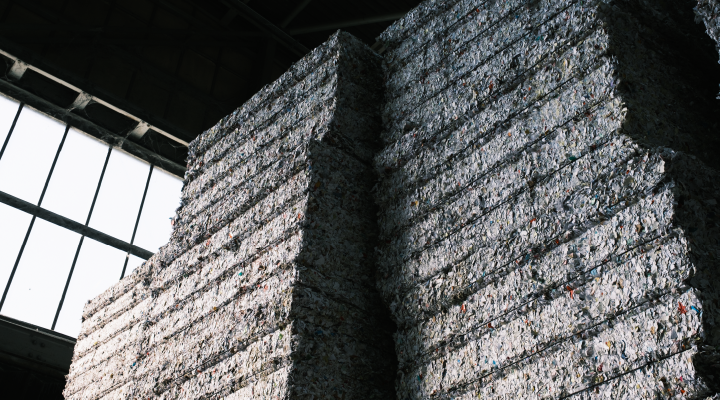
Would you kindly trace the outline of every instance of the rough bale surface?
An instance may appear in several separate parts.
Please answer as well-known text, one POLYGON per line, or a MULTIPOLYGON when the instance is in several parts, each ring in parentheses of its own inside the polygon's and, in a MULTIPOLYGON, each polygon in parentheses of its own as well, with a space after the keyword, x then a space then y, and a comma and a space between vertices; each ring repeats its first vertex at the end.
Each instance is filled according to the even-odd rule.
MULTIPOLYGON (((716 43, 716 49, 720 55, 720 3, 716 0, 698 0, 697 6, 695 8, 695 12, 697 16, 696 22, 703 23, 706 28, 707 33, 716 43)), ((720 99, 720 93, 717 98, 720 99)))
POLYGON ((293 68, 191 144, 188 172, 170 242, 135 272, 92 301, 84 308, 84 321, 64 394, 67 399, 128 398, 338 398, 353 399, 393 398, 394 361, 390 325, 376 290, 373 256, 377 228, 375 209, 369 190, 376 183, 370 161, 376 150, 382 89, 380 57, 349 35, 338 33, 298 63, 293 68))
POLYGON ((717 389, 718 303, 717 283, 718 231, 716 205, 720 190, 717 160, 718 107, 708 95, 707 74, 690 72, 706 68, 710 52, 696 44, 707 39, 694 26, 689 2, 535 0, 425 2, 383 33, 386 98, 383 116, 385 146, 374 159, 381 178, 376 197, 380 208, 379 289, 399 327, 394 339, 399 363, 396 391, 400 399, 551 398, 579 397, 642 398, 661 396, 705 397, 717 389))
POLYGON ((709 398, 717 392, 720 367, 719 238, 720 105, 714 99, 720 69, 713 39, 718 40, 716 0, 689 0, 427 0, 382 33, 383 59, 347 34, 337 33, 190 145, 188 170, 170 242, 135 272, 87 304, 65 394, 68 399, 188 398, 341 399, 709 398))

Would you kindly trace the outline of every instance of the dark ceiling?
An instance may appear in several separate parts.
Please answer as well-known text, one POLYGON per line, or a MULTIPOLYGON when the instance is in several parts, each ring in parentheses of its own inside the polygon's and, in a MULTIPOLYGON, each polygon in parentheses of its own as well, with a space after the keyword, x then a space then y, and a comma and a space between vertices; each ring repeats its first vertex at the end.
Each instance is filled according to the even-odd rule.
POLYGON ((77 107, 78 92, 54 81, 37 70, 46 72, 109 104, 127 112, 155 127, 140 137, 128 136, 138 145, 182 165, 186 156, 186 148, 156 131, 161 130, 188 142, 240 105, 264 85, 273 81, 308 50, 322 43, 338 28, 348 31, 370 45, 390 23, 418 4, 418 0, 58 0, 0 0, 0 50, 34 67, 14 79, 11 70, 16 60, 0 55, 5 64, 4 88, 13 87, 28 96, 37 96, 52 104, 57 118, 74 121, 81 119, 115 135, 127 136, 139 123, 94 100, 83 107, 77 107))

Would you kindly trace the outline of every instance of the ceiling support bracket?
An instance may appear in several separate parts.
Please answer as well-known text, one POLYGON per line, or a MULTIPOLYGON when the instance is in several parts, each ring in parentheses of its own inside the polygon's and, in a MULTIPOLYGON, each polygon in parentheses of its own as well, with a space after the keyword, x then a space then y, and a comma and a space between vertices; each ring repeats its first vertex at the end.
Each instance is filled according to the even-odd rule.
POLYGON ((18 59, 16 59, 7 74, 10 79, 15 81, 20 80, 29 67, 29 65, 22 61, 18 59))
POLYGON ((136 141, 142 138, 145 134, 150 128, 149 124, 143 121, 139 121, 135 127, 127 134, 127 137, 136 141))
POLYGON ((76 98, 73 102, 68 108, 69 111, 76 110, 82 110, 93 101, 93 96, 85 92, 80 92, 76 98))

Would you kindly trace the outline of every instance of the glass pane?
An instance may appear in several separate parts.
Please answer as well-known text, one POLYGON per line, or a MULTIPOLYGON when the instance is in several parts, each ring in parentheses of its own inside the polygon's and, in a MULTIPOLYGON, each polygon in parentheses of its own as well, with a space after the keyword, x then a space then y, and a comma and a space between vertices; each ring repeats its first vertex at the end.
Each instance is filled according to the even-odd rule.
POLYGON ((40 219, 36 219, 35 223, 8 293, 2 313, 11 317, 25 321, 46 328, 50 328, 79 242, 80 235, 40 219))
POLYGON ((43 207, 49 210, 84 224, 87 217, 107 153, 108 145, 81 132, 71 128, 59 157, 43 202, 43 207))
POLYGON ((142 265, 142 263, 147 261, 143 259, 133 255, 129 255, 129 259, 124 276, 126 277, 130 275, 131 274, 133 270, 142 265))
POLYGON ((64 132, 66 126, 28 107, 24 107, 19 118, 2 159, 0 161, 0 190, 32 203, 37 204, 48 174, 64 132))
POLYGON ((82 310, 87 301, 93 299, 119 280, 124 262, 126 253, 85 237, 71 280, 55 329, 59 332, 77 338, 81 324, 82 310))
POLYGON ((149 171, 149 165, 117 149, 113 149, 89 226, 126 242, 130 241, 149 171))
POLYGON ((0 96, 0 150, 3 145, 13 121, 17 112, 19 106, 18 102, 1 95, 0 96))
POLYGON ((182 185, 182 180, 177 177, 159 169, 155 169, 152 175, 134 244, 144 249, 155 252, 163 245, 167 243, 171 233, 172 227, 170 219, 175 216, 175 211, 179 204, 182 185))
POLYGON ((26 233, 32 216, 21 211, 1 203, 0 204, 0 243, 2 243, 0 254, 0 290, 4 291, 7 282, 26 233))

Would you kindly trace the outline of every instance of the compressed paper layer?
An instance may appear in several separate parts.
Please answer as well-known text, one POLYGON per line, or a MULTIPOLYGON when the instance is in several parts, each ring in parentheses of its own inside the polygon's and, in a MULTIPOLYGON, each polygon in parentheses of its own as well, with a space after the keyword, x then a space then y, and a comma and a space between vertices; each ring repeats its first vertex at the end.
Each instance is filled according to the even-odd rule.
POLYGON ((691 106, 686 89, 698 81, 679 74, 681 64, 670 59, 684 57, 680 39, 668 42, 666 37, 687 35, 682 17, 665 18, 672 6, 640 1, 426 1, 383 33, 386 98, 383 113, 383 148, 374 159, 381 178, 375 199, 380 206, 379 289, 400 329, 394 336, 399 368, 396 384, 397 398, 558 398, 599 395, 611 398, 636 398, 661 393, 700 398, 712 392, 710 365, 718 365, 714 352, 717 290, 706 285, 717 272, 717 227, 700 221, 712 217, 720 176, 694 157, 669 149, 675 144, 712 163, 705 150, 713 148, 712 105, 691 106))
POLYGON ((393 397, 394 361, 390 325, 375 286, 374 248, 377 235, 376 213, 370 191, 375 182, 371 161, 380 128, 379 111, 382 87, 379 57, 351 36, 339 33, 310 54, 279 79, 191 144, 188 172, 170 242, 130 276, 88 304, 64 396, 69 399, 124 398, 208 398, 235 397, 383 399, 393 397))
MULTIPOLYGON (((717 286, 720 226, 717 222, 720 108, 707 94, 716 53, 707 49, 707 37, 693 22, 692 1, 602 0, 481 0, 425 1, 380 35, 384 60, 348 35, 336 34, 190 145, 188 171, 170 242, 135 272, 88 304, 64 395, 74 399, 180 398, 447 399, 506 398, 705 398, 718 390, 720 331, 717 286)), ((717 1, 700 1, 694 12, 717 42, 717 1)))
MULTIPOLYGON (((720 54, 720 3, 716 0, 699 0, 695 9, 698 19, 696 22, 702 22, 706 28, 707 33, 716 43, 716 47, 719 54, 720 54)), ((719 93, 718 99, 720 99, 720 95, 719 93)))

